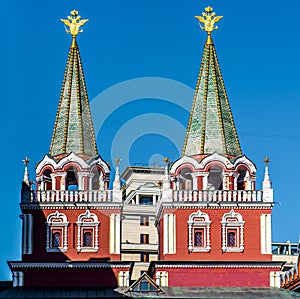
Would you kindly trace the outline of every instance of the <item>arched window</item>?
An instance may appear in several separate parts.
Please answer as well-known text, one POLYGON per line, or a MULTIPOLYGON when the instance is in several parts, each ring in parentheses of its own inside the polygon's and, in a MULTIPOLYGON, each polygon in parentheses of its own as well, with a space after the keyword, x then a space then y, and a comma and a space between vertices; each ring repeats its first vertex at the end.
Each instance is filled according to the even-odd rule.
POLYGON ((234 210, 231 210, 230 212, 223 215, 221 223, 222 225, 222 248, 223 252, 242 252, 244 249, 244 222, 242 217, 241 214, 234 212, 234 210))
POLYGON ((188 243, 188 250, 191 252, 206 252, 210 251, 210 226, 211 222, 209 219, 209 215, 199 210, 196 212, 191 214, 189 218, 188 225, 189 238, 188 243))
POLYGON ((191 176, 192 171, 190 168, 186 167, 182 169, 181 169, 178 176, 179 189, 182 190, 192 190, 193 188, 193 183, 192 174, 191 176))
POLYGON ((44 171, 42 181, 43 179, 44 185, 44 190, 50 190, 54 189, 52 187, 52 185, 51 170, 48 169, 44 171))
POLYGON ((70 167, 67 169, 66 182, 66 189, 69 190, 78 190, 78 183, 77 168, 75 167, 70 167))
MULTIPOLYGON (((100 170, 99 169, 95 169, 93 172, 92 184, 92 188, 93 190, 97 190, 101 189, 100 186, 101 188, 100 180, 102 180, 102 174, 100 170)), ((103 189, 103 186, 102 187, 103 189)))
POLYGON ((217 165, 214 165, 210 167, 208 171, 209 172, 208 179, 208 190, 222 190, 223 188, 223 172, 221 167, 217 165))
POLYGON ((57 211, 56 212, 48 215, 46 225, 46 251, 49 252, 63 252, 67 251, 68 247, 68 223, 66 215, 57 211))
POLYGON ((91 213, 88 209, 85 213, 79 215, 77 223, 77 251, 80 252, 88 251, 91 252, 97 252, 99 248, 98 237, 98 230, 100 223, 96 214, 91 213))
POLYGON ((246 185, 245 178, 247 173, 247 169, 243 168, 239 168, 237 178, 237 190, 246 190, 246 185))

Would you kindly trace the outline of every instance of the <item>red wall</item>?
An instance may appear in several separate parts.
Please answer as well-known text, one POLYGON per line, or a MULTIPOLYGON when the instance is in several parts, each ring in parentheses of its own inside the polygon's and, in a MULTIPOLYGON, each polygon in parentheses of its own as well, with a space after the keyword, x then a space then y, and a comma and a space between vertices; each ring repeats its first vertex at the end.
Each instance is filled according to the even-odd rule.
POLYGON ((69 223, 68 228, 68 250, 65 252, 46 252, 46 221, 49 214, 56 212, 56 209, 50 209, 44 210, 39 209, 33 210, 23 211, 23 213, 29 213, 33 215, 33 254, 29 254, 23 255, 22 261, 50 261, 73 260, 107 259, 112 260, 120 260, 120 254, 109 254, 109 237, 110 215, 113 213, 120 213, 120 210, 108 210, 90 209, 90 212, 96 214, 100 223, 99 228, 99 248, 98 252, 77 252, 77 227, 76 223, 79 215, 85 213, 87 209, 67 209, 63 210, 59 209, 59 213, 64 213, 67 217, 69 223))
POLYGON ((210 227, 210 238, 211 248, 210 252, 189 252, 188 249, 188 224, 187 224, 190 214, 198 211, 198 209, 165 209, 164 214, 174 213, 176 216, 176 254, 163 254, 163 217, 161 217, 160 226, 160 248, 160 260, 216 260, 220 261, 233 260, 249 260, 253 261, 258 260, 271 260, 272 258, 271 254, 261 254, 260 233, 260 214, 271 214, 271 209, 250 209, 234 208, 234 211, 240 213, 245 221, 244 228, 244 252, 222 252, 222 227, 221 223, 223 215, 231 211, 231 208, 201 208, 200 211, 208 214, 211 222, 210 227))
POLYGON ((271 268, 165 268, 160 268, 155 271, 168 271, 168 286, 173 287, 178 287, 176 286, 185 287, 222 287, 270 287, 270 272, 275 270, 271 268))

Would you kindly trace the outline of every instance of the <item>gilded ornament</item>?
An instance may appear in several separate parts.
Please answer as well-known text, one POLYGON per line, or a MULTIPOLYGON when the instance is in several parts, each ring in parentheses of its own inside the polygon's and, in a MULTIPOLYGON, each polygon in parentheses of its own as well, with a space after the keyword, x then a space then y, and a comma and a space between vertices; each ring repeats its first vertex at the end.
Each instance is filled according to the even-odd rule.
POLYGON ((78 16, 78 11, 74 10, 70 12, 71 16, 68 16, 67 19, 61 19, 61 20, 65 25, 69 27, 69 29, 66 28, 66 32, 71 34, 75 38, 78 34, 79 33, 83 32, 83 30, 79 28, 84 25, 88 20, 88 19, 81 20, 81 16, 79 14, 78 16))
POLYGON ((200 24, 201 29, 205 31, 210 35, 213 30, 217 30, 219 26, 215 26, 215 22, 216 23, 224 16, 216 16, 215 12, 212 12, 213 10, 214 9, 209 6, 205 8, 205 12, 202 13, 202 16, 195 16, 199 21, 200 22, 204 24, 204 26, 201 26, 200 24))

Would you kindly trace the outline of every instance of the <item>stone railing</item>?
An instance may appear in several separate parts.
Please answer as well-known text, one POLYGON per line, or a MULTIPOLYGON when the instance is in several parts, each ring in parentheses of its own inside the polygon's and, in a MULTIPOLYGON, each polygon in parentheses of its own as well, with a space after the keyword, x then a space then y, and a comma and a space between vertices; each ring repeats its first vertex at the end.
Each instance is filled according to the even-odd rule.
POLYGON ((82 191, 78 190, 48 190, 44 191, 38 190, 39 191, 32 190, 28 196, 22 196, 21 201, 23 203, 46 203, 71 202, 69 203, 76 202, 90 202, 94 203, 107 202, 113 202, 113 190, 86 190, 82 191))
POLYGON ((172 193, 172 201, 175 202, 263 202, 263 191, 261 190, 202 190, 174 190, 172 193))

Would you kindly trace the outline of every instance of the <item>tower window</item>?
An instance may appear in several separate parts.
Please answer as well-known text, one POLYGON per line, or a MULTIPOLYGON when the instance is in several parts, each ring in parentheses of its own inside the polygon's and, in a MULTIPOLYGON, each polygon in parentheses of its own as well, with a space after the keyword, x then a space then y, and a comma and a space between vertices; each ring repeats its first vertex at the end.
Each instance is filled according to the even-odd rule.
POLYGON ((213 165, 213 166, 209 168, 208 185, 208 189, 211 190, 222 190, 223 188, 223 176, 222 169, 221 167, 217 165, 213 165))

